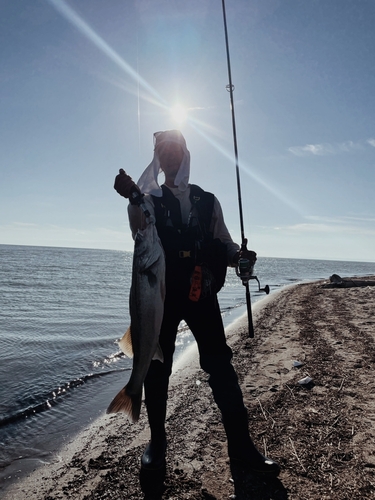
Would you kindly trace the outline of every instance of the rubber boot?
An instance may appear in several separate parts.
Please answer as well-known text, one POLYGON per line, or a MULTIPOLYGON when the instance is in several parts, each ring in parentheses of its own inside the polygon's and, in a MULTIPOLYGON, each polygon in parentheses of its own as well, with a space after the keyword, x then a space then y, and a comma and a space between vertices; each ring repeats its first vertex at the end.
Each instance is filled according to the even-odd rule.
POLYGON ((167 445, 165 428, 166 406, 166 401, 146 401, 146 405, 151 433, 151 439, 144 452, 141 459, 141 466, 143 469, 154 470, 165 468, 165 457, 167 445))
POLYGON ((249 467, 253 472, 261 474, 269 474, 277 477, 281 469, 277 463, 260 453, 255 446, 249 434, 248 427, 248 418, 246 409, 244 407, 243 411, 239 411, 232 413, 223 414, 223 422, 228 442, 228 454, 230 459, 236 461, 240 462, 249 467))
POLYGON ((149 498, 154 500, 157 499, 162 498, 162 494, 164 490, 164 483, 166 475, 166 462, 165 457, 166 445, 166 441, 164 437, 164 441, 159 441, 151 440, 148 444, 141 458, 141 467, 139 476, 141 489, 145 495, 145 499, 149 498))

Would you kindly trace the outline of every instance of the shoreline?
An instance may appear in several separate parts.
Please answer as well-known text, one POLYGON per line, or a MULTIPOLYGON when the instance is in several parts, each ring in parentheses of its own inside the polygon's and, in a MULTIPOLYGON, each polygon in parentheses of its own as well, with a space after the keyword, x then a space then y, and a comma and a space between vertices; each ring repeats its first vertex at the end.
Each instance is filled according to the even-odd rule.
MULTIPOLYGON (((372 376, 375 363, 375 287, 343 289, 321 289, 322 281, 289 285, 253 304, 255 339, 248 339, 246 313, 227 328, 228 342, 234 353, 233 363, 238 374, 250 418, 250 431, 258 448, 280 463, 282 470, 279 479, 266 483, 232 468, 226 453, 226 442, 219 413, 213 402, 206 375, 199 366, 192 346, 185 361, 176 361, 170 387, 167 418, 168 442, 166 492, 164 497, 184 500, 209 498, 222 500, 235 493, 237 499, 263 498, 259 492, 280 492, 279 498, 319 499, 324 498, 375 498, 375 456, 371 444, 375 438, 375 383, 372 376), (313 379, 311 387, 302 387, 297 381, 308 375, 313 379), (293 359, 304 363, 299 369, 293 367, 293 359)), ((26 478, 11 485, 4 492, 4 500, 75 498, 85 500, 105 498, 143 499, 139 484, 139 459, 149 438, 146 413, 143 405, 140 422, 131 425, 123 415, 107 415, 97 420, 61 450, 56 462, 41 467, 26 478)))
MULTIPOLYGON (((96 440, 95 450, 102 449, 108 436, 115 435, 123 425, 135 426, 123 414, 104 415, 95 419, 89 426, 69 438, 68 442, 64 444, 49 458, 48 462, 33 468, 10 481, 3 491, 4 500, 26 498, 21 496, 31 487, 38 484, 39 480, 44 478, 44 473, 48 477, 58 472, 60 468, 73 461, 74 455, 83 451, 92 440, 96 440)), ((183 351, 174 362, 170 382, 170 390, 180 384, 184 384, 185 380, 194 376, 195 372, 200 371, 197 346, 194 342, 183 351)), ((246 328, 247 320, 247 311, 235 317, 233 321, 226 326, 225 330, 228 337, 236 333, 237 328, 246 328)), ((270 301, 285 288, 297 286, 296 284, 290 284, 259 300, 252 304, 253 318, 261 308, 270 301)), ((139 438, 140 444, 146 445, 149 439, 146 435, 148 424, 145 418, 146 410, 143 403, 140 420, 143 428, 139 438)), ((134 434, 135 430, 130 427, 129 434, 134 434)), ((138 446, 138 439, 135 439, 134 446, 138 446)))
MULTIPOLYGON (((90 438, 87 436, 95 435, 97 429, 105 414, 99 415, 92 422, 84 424, 81 429, 69 435, 65 436, 64 441, 58 446, 57 451, 42 451, 37 458, 22 458, 13 460, 13 462, 8 464, 2 472, 2 477, 0 481, 0 496, 11 490, 14 484, 21 483, 38 472, 40 469, 66 461, 65 456, 69 457, 76 452, 77 444, 90 438), (69 452, 72 447, 73 452, 69 452), (93 427, 93 432, 90 431, 93 427)), ((173 365, 173 375, 171 378, 171 386, 173 383, 173 377, 176 371, 184 367, 189 361, 186 361, 185 353, 194 352, 195 341, 179 354, 176 348, 176 360, 173 365)), ((243 311, 247 307, 243 305, 233 311, 230 315, 226 315, 223 319, 225 330, 240 320, 245 313, 243 311)), ((268 299, 266 297, 256 301, 253 307, 261 301, 268 299)), ((111 394, 118 389, 112 389, 111 394)))

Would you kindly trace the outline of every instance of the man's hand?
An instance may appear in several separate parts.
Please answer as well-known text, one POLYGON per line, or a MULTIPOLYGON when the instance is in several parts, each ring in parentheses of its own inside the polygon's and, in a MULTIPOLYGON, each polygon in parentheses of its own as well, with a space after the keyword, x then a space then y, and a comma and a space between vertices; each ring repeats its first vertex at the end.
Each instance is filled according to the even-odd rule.
POLYGON ((254 251, 246 249, 242 249, 234 255, 233 260, 234 265, 237 266, 240 259, 245 259, 249 260, 250 266, 250 268, 254 266, 257 259, 257 255, 254 251))
POLYGON ((138 187, 129 175, 122 169, 120 169, 118 174, 115 179, 114 185, 114 189, 122 196, 126 198, 130 198, 130 202, 132 203, 133 199, 138 198, 142 195, 138 187), (135 192, 135 197, 134 195, 135 192))
POLYGON ((250 266, 254 266, 257 259, 257 255, 255 251, 244 249, 246 250, 241 250, 239 253, 239 259, 248 259, 250 263, 250 266))

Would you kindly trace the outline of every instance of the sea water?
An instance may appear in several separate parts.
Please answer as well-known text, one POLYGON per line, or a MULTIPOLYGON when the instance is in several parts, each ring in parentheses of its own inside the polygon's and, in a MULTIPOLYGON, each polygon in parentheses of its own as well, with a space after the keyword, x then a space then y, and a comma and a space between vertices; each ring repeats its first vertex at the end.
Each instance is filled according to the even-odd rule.
MULTIPOLYGON (((0 491, 7 487, 12 481, 51 459, 52 455, 73 436, 103 414, 112 398, 125 384, 130 376, 132 362, 120 352, 117 342, 129 325, 128 299, 131 280, 132 252, 0 245, 0 491)), ((334 273, 344 276, 362 276, 375 274, 375 263, 366 263, 264 258, 259 258, 255 270, 263 288, 268 283, 272 292, 287 284, 309 280, 326 279, 334 273)), ((233 269, 229 269, 225 286, 218 296, 224 322, 226 326, 246 311, 245 289, 233 269)), ((186 326, 182 322, 176 345, 177 356, 194 340, 186 326)), ((251 281, 252 303, 265 296, 263 292, 259 292, 257 281, 251 281)))

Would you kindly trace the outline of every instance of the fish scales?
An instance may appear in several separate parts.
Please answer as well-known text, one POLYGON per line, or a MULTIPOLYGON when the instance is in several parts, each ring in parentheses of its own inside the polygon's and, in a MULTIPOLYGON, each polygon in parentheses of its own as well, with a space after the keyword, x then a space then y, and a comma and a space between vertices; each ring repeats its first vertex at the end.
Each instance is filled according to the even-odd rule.
POLYGON ((159 343, 159 335, 163 316, 165 292, 165 255, 154 224, 150 222, 145 229, 137 232, 135 239, 133 261, 132 280, 129 303, 130 310, 131 326, 119 343, 122 350, 129 356, 133 356, 133 366, 131 376, 127 384, 115 397, 107 409, 107 413, 124 412, 134 421, 138 420, 140 414, 143 384, 152 359, 163 361, 163 355, 159 343))

